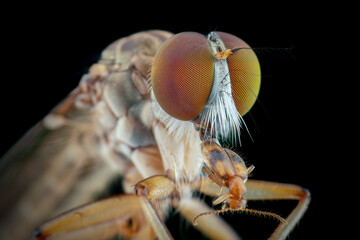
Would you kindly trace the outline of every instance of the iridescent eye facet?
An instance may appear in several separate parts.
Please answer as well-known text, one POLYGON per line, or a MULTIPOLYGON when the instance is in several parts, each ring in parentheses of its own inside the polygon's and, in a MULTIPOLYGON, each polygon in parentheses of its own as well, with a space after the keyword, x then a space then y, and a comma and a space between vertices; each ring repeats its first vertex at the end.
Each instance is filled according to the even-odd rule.
POLYGON ((254 51, 250 47, 249 45, 239 38, 231 34, 222 32, 215 32, 225 44, 226 48, 230 49, 235 48, 243 48, 232 54, 227 58, 232 88, 232 95, 237 109, 241 116, 248 112, 255 102, 259 93, 260 88, 261 76, 260 67, 259 62, 254 51))
POLYGON ((214 60, 206 38, 201 34, 193 32, 183 32, 173 36, 166 41, 157 52, 153 63, 151 75, 152 85, 154 94, 159 104, 163 110, 173 117, 182 120, 191 120, 198 116, 207 102, 212 88, 214 73, 214 60))

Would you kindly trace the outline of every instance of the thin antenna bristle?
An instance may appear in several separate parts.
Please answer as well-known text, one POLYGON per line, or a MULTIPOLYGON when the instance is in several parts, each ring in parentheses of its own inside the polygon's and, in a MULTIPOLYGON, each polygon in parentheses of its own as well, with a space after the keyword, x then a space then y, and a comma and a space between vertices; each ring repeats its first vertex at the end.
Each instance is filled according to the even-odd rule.
POLYGON ((224 208, 224 209, 212 211, 210 212, 205 212, 198 215, 193 219, 193 224, 195 227, 198 223, 195 221, 200 217, 206 215, 218 214, 226 212, 232 209, 228 208, 224 208))
POLYGON ((250 209, 244 208, 245 209, 234 210, 237 211, 241 211, 246 212, 253 213, 257 215, 262 215, 272 217, 278 220, 282 223, 287 223, 287 221, 285 219, 278 215, 274 213, 261 211, 257 210, 250 209))
POLYGON ((228 208, 224 208, 224 209, 207 212, 202 213, 196 216, 193 220, 193 224, 195 227, 198 223, 195 221, 200 217, 206 215, 218 214, 227 212, 231 210, 232 211, 239 211, 243 212, 252 213, 258 215, 268 216, 274 218, 278 220, 282 223, 287 223, 287 221, 283 218, 275 213, 267 212, 256 210, 246 208, 236 209, 231 209, 227 207, 228 208))

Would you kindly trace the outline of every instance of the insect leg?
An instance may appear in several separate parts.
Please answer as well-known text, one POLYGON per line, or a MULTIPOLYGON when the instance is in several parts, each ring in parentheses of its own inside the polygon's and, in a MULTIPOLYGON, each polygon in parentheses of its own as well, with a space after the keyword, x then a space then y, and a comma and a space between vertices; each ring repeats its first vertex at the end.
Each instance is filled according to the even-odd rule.
POLYGON ((200 191, 202 193, 211 197, 217 197, 220 195, 224 195, 228 193, 228 188, 221 188, 221 192, 219 192, 219 185, 212 180, 208 177, 203 177, 198 179, 197 179, 191 183, 191 188, 194 190, 200 191))
POLYGON ((137 183, 135 187, 135 192, 139 197, 141 204, 142 209, 148 221, 151 225, 157 237, 161 240, 168 240, 173 239, 170 233, 165 225, 163 221, 164 215, 167 211, 167 207, 170 206, 169 198, 175 191, 175 186, 173 181, 168 178, 164 176, 152 176, 137 183))
POLYGON ((225 186, 224 182, 215 175, 212 171, 208 169, 209 168, 205 166, 202 168, 204 172, 208 175, 211 180, 217 184, 220 188, 220 193, 221 191, 223 186, 225 186))
POLYGON ((286 219, 286 223, 281 223, 276 229, 272 235, 270 239, 285 239, 289 234, 294 227, 296 223, 298 223, 305 212, 310 202, 310 192, 306 189, 296 185, 262 181, 258 180, 248 180, 247 185, 248 190, 246 196, 247 200, 265 200, 286 199, 288 200, 293 199, 299 201, 297 205, 286 219))
MULTIPOLYGON (((209 215, 209 216, 199 219, 198 224, 196 228, 209 238, 212 239, 233 239, 235 240, 240 238, 234 231, 220 216, 216 215, 209 215)), ((192 222, 194 218, 198 215, 203 212, 207 212, 212 211, 205 203, 197 199, 193 198, 181 198, 179 205, 179 210, 182 215, 190 222, 192 222)))
POLYGON ((61 215, 49 221, 38 228, 34 233, 34 237, 41 240, 50 238, 53 239, 92 239, 96 240, 103 239, 108 239, 118 235, 125 238, 140 239, 146 239, 153 238, 154 236, 150 226, 144 218, 144 215, 140 206, 140 200, 136 195, 131 194, 127 195, 121 195, 109 198, 77 208, 61 215))

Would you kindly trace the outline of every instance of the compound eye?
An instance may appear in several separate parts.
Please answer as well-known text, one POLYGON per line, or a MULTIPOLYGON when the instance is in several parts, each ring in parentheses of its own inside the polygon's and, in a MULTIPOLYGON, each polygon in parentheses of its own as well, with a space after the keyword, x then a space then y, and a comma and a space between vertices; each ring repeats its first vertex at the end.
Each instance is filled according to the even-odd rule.
POLYGON ((243 48, 232 54, 227 58, 229 69, 232 88, 232 95, 237 109, 241 116, 244 116, 250 109, 254 104, 256 100, 259 93, 261 80, 261 76, 260 65, 255 53, 250 47, 249 45, 239 38, 231 34, 222 32, 215 32, 221 39, 225 43, 226 48, 230 49, 235 48, 243 48))
POLYGON ((191 120, 198 116, 207 102, 212 88, 214 73, 214 59, 206 39, 203 35, 193 32, 183 32, 173 36, 166 41, 164 43, 157 52, 152 66, 151 77, 153 92, 160 106, 171 116, 181 120, 191 120))

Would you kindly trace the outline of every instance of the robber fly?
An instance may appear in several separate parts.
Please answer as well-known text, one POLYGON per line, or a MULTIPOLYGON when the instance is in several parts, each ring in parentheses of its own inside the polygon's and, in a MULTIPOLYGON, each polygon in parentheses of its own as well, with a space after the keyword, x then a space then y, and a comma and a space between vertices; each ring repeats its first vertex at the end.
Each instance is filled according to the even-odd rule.
POLYGON ((238 235, 219 214, 227 212, 248 212, 271 217, 280 222, 272 235, 271 239, 284 239, 303 215, 310 201, 310 193, 304 188, 294 185, 247 179, 255 166, 247 166, 238 154, 222 146, 221 141, 229 138, 234 142, 239 140, 241 128, 245 126, 243 118, 256 101, 260 87, 260 66, 254 51, 241 39, 231 34, 222 32, 211 32, 206 36, 193 32, 185 32, 174 35, 168 32, 154 30, 134 34, 116 41, 103 51, 100 61, 92 66, 82 78, 77 88, 24 136, 1 160, 0 239, 23 239, 33 234, 33 239, 108 239, 117 235, 126 239, 173 239, 164 222, 171 207, 175 208, 204 235, 211 239, 239 239, 238 235), (296 199, 298 204, 286 219, 274 213, 247 208, 247 200, 296 199), (84 205, 91 200, 115 178, 121 174, 125 193, 84 205), (220 209, 214 210, 193 195, 194 190, 215 198, 213 205, 221 205, 220 209))

